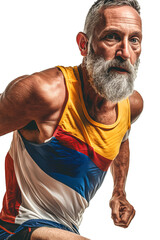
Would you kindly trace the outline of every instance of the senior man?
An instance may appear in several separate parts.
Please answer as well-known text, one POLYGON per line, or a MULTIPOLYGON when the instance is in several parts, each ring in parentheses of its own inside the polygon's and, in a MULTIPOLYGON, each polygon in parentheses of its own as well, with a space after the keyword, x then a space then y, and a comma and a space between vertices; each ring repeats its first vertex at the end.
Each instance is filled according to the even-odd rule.
POLYGON ((78 240, 87 238, 80 236, 78 230, 84 210, 88 207, 89 202, 101 185, 110 165, 114 181, 113 194, 110 203, 113 221, 117 226, 128 227, 135 214, 134 207, 126 200, 125 185, 129 164, 129 145, 128 136, 131 124, 137 119, 143 109, 143 101, 139 93, 133 90, 134 81, 136 77, 141 49, 142 31, 139 5, 136 0, 97 0, 90 9, 86 19, 84 31, 77 34, 77 41, 83 60, 82 64, 77 67, 64 67, 60 66, 27 76, 23 76, 11 82, 0 96, 0 135, 14 131, 12 143, 6 157, 6 193, 4 197, 2 210, 0 216, 0 239, 23 239, 40 240, 51 239, 58 240, 63 239, 78 240))

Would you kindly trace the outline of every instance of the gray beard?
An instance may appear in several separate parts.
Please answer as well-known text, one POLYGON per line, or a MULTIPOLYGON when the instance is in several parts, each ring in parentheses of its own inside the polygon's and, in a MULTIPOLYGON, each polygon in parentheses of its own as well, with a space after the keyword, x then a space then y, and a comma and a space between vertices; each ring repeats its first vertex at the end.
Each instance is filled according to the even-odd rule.
POLYGON ((139 64, 139 58, 133 66, 128 60, 124 61, 123 62, 117 59, 110 60, 106 61, 101 57, 96 57, 95 54, 90 51, 90 52, 85 59, 85 64, 89 77, 89 81, 91 85, 98 94, 103 97, 107 100, 113 102, 118 102, 128 97, 133 93, 134 87, 134 82, 137 75, 138 68, 139 64), (123 74, 121 74, 115 71, 109 71, 111 67, 119 67, 123 68, 127 70, 128 71, 123 74))

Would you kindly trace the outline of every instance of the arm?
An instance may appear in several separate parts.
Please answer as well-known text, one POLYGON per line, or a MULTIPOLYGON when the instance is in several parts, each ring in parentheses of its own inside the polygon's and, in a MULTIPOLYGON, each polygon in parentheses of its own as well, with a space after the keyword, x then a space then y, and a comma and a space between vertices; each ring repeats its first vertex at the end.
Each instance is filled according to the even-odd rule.
MULTIPOLYGON (((0 96, 0 136, 12 131, 21 126, 20 120, 18 124, 18 121, 19 115, 23 115, 22 113, 20 114, 20 111, 24 111, 24 108, 22 108, 23 102, 21 98, 23 97, 24 102, 26 98, 26 102, 29 97, 27 97, 27 89, 25 89, 25 78, 30 77, 28 76, 23 76, 16 79, 9 83, 9 84, 5 90, 0 96)), ((22 121, 22 126, 23 124, 23 119, 22 121)), ((24 103, 24 107, 26 107, 25 105, 24 103)))
MULTIPOLYGON (((25 76, 17 79, 11 82, 7 87, 5 91, 1 94, 0 99, 0 135, 3 135, 12 131, 20 129, 27 125, 30 122, 34 120, 36 123, 43 122, 44 119, 50 121, 50 116, 55 119, 54 113, 57 113, 58 109, 63 105, 65 97, 65 87, 64 80, 62 74, 58 69, 54 68, 38 73, 29 76, 25 76)), ((44 130, 42 129, 40 133, 44 130)))
POLYGON ((129 224, 133 218, 135 214, 135 211, 132 205, 131 206, 127 200, 126 201, 125 185, 127 177, 129 165, 129 141, 127 140, 121 144, 120 151, 118 155, 111 165, 111 172, 113 176, 114 184, 114 188, 111 200, 110 201, 110 206, 112 209, 112 217, 115 224, 115 225, 120 226, 126 228, 129 224))
MULTIPOLYGON (((128 227, 135 214, 135 211, 132 205, 128 202, 126 198, 125 185, 127 177, 129 166, 129 141, 127 138, 127 140, 121 143, 121 145, 119 153, 115 160, 113 162, 111 166, 111 172, 113 176, 114 183, 114 187, 112 197, 110 201, 110 206, 112 210, 112 217, 115 224, 116 225, 124 228, 128 227)), ((130 98, 131 117, 131 121, 132 123, 136 121, 142 111, 143 107, 143 101, 141 97, 138 92, 134 91, 134 92, 130 98)))

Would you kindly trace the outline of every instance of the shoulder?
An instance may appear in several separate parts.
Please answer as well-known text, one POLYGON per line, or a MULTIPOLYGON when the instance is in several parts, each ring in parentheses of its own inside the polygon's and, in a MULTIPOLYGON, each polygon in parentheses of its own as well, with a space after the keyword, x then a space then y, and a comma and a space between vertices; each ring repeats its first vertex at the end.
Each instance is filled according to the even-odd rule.
POLYGON ((57 68, 52 68, 50 69, 44 70, 44 71, 32 74, 26 81, 28 80, 28 82, 33 89, 35 96, 39 98, 39 97, 43 99, 45 101, 50 100, 50 97, 53 101, 53 99, 57 100, 58 97, 59 101, 63 98, 63 95, 65 95, 65 83, 63 75, 61 71, 57 68))
POLYGON ((37 94, 41 93, 44 91, 45 93, 54 90, 61 90, 64 86, 64 78, 62 72, 57 68, 53 68, 42 71, 34 73, 24 80, 25 81, 27 82, 28 80, 28 83, 34 90, 37 94))
POLYGON ((46 113, 47 115, 47 111, 53 111, 61 107, 63 104, 65 100, 66 96, 66 92, 64 78, 62 72, 57 68, 50 68, 52 69, 48 69, 41 72, 37 72, 30 75, 26 75, 18 78, 11 82, 6 89, 4 93, 4 96, 6 96, 8 101, 11 102, 15 103, 18 107, 28 106, 29 104, 29 109, 36 113, 46 113))
POLYGON ((41 123, 48 122, 48 124, 51 122, 56 122, 59 118, 60 114, 67 99, 66 89, 63 74, 56 68, 50 69, 40 72, 29 75, 22 76, 14 80, 9 84, 5 90, 0 96, 0 135, 2 135, 17 129, 21 129, 32 121, 34 121, 39 124, 39 126, 47 126, 41 123))
MULTIPOLYGON (((34 73, 30 75, 26 75, 19 77, 14 80, 10 82, 5 91, 5 93, 11 92, 11 91, 15 90, 15 91, 15 94, 19 92, 17 90, 21 90, 37 93, 37 94, 42 92, 40 91, 43 91, 50 90, 45 88, 46 87, 58 88, 59 90, 63 85, 64 87, 64 78, 62 72, 57 68, 53 68, 42 71, 34 73)), ((21 91, 18 93, 21 94, 21 91)))
POLYGON ((32 95, 33 105, 36 102, 41 109, 41 112, 45 113, 46 111, 49 112, 49 111, 53 112, 61 108, 63 105, 66 99, 66 87, 63 74, 62 73, 58 68, 52 68, 50 69, 44 70, 44 71, 32 74, 26 81, 28 81, 28 83, 32 89, 32 95))
POLYGON ((129 98, 130 105, 131 115, 131 121, 132 123, 137 120, 137 119, 140 115, 143 110, 143 99, 141 95, 136 91, 134 91, 132 95, 129 98))

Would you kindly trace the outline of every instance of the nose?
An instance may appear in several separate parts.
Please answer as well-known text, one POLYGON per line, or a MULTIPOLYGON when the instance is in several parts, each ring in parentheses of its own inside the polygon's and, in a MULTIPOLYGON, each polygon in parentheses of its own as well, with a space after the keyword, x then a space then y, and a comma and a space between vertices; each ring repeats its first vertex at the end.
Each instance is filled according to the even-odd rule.
POLYGON ((121 42, 120 43, 119 47, 118 45, 118 50, 116 52, 116 57, 121 58, 124 60, 126 60, 130 59, 130 47, 127 39, 125 39, 121 42))

